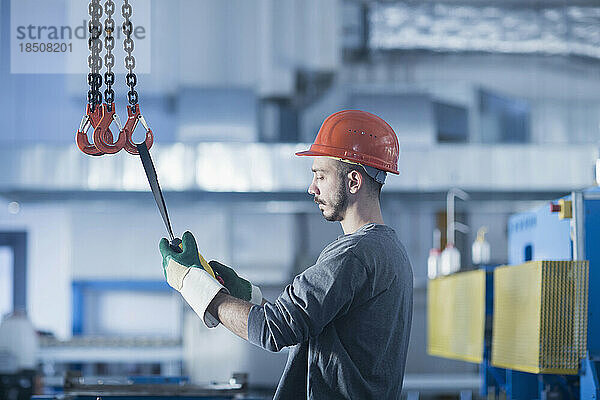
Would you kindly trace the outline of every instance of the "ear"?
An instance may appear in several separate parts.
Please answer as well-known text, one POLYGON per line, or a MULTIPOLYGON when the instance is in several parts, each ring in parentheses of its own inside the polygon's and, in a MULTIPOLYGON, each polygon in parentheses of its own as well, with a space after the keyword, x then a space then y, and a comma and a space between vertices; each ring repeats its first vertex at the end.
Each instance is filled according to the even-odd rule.
POLYGON ((362 186, 363 182, 363 178, 361 174, 357 171, 356 170, 352 170, 352 171, 348 173, 348 188, 351 194, 357 194, 360 189, 362 186))

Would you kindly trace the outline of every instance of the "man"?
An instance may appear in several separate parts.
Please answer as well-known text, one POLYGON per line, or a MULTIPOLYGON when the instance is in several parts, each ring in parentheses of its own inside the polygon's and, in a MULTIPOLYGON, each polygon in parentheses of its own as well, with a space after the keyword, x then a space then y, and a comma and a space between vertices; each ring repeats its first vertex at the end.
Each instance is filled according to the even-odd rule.
POLYGON ((238 336, 270 351, 279 351, 285 347, 290 347, 289 357, 275 395, 275 399, 395 399, 400 397, 411 325, 413 276, 411 266, 405 250, 393 230, 384 224, 380 207, 380 192, 388 171, 398 175, 397 167, 400 148, 395 134, 390 126, 379 117, 363 111, 345 110, 329 116, 324 122, 311 149, 296 155, 315 157, 312 167, 313 179, 308 189, 326 220, 340 221, 344 234, 323 250, 315 264, 296 277, 272 304, 263 300, 259 290, 227 267, 215 261, 208 263, 197 253, 196 242, 188 231, 183 236, 183 253, 178 253, 170 247, 167 239, 162 239, 160 245, 167 282, 178 290, 209 327, 216 326, 219 322, 238 336), (225 284, 220 285, 215 276, 225 284))

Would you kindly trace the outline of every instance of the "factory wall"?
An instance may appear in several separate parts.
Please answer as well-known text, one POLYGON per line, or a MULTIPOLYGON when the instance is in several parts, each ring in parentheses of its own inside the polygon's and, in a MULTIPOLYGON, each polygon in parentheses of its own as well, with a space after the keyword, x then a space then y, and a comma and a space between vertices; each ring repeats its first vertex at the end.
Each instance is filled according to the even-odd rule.
POLYGON ((535 102, 532 108, 532 135, 537 143, 543 144, 550 143, 585 143, 598 144, 598 138, 600 107, 600 102, 594 99, 586 100, 575 99, 569 100, 556 99, 554 100, 540 100, 535 102))
POLYGON ((18 214, 10 214, 5 206, 0 209, 0 231, 26 231, 28 236, 27 255, 28 259, 27 274, 27 293, 28 311, 33 322, 37 329, 53 332, 58 336, 63 338, 70 335, 71 321, 71 286, 72 248, 77 243, 72 240, 71 227, 71 214, 67 207, 59 205, 50 206, 46 205, 28 205, 20 210, 18 214))

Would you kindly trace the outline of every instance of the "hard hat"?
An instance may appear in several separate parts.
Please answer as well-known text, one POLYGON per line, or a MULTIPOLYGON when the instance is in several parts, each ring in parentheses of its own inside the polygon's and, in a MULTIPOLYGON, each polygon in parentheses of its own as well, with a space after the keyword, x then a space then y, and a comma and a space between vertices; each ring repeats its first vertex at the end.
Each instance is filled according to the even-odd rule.
POLYGON ((381 118, 371 113, 357 110, 344 110, 335 113, 326 118, 321 127, 314 142, 309 150, 295 153, 299 156, 328 156, 375 168, 382 171, 399 174, 398 167, 400 148, 396 134, 390 126, 381 118))

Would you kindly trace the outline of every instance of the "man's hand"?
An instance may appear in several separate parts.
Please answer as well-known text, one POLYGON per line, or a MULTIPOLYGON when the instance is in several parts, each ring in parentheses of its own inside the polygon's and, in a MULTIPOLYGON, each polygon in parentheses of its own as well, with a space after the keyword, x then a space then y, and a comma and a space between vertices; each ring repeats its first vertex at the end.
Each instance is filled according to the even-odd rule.
POLYGON ((162 238, 159 243, 159 247, 162 257, 162 263, 166 278, 166 269, 170 259, 185 267, 190 267, 194 265, 198 266, 201 265, 197 245, 195 239, 192 233, 186 230, 182 237, 181 252, 178 252, 170 246, 170 244, 167 238, 162 238))
POLYGON ((231 268, 224 265, 214 260, 209 262, 210 267, 223 279, 223 283, 233 297, 250 302, 254 304, 261 305, 263 300, 260 289, 247 280, 238 276, 236 272, 231 268))
POLYGON ((161 253, 162 257, 163 272, 169 284, 177 290, 180 290, 171 284, 174 279, 181 280, 174 276, 176 271, 185 271, 180 267, 197 267, 202 268, 214 278, 216 278, 215 273, 199 252, 197 246, 196 240, 191 232, 185 231, 182 237, 182 242, 181 246, 182 252, 178 252, 171 247, 168 239, 162 238, 159 244, 159 249, 161 253), (173 279, 169 279, 170 274, 173 279))
POLYGON ((182 252, 180 253, 170 247, 168 240, 164 237, 159 244, 159 248, 163 258, 163 268, 165 276, 169 285, 181 293, 185 300, 205 323, 209 327, 213 327, 218 325, 218 321, 214 316, 207 312, 207 307, 217 294, 221 291, 227 292, 227 289, 215 279, 214 274, 210 266, 204 260, 205 268, 202 264, 203 258, 198 253, 196 241, 190 232, 185 232, 182 238, 182 252))

